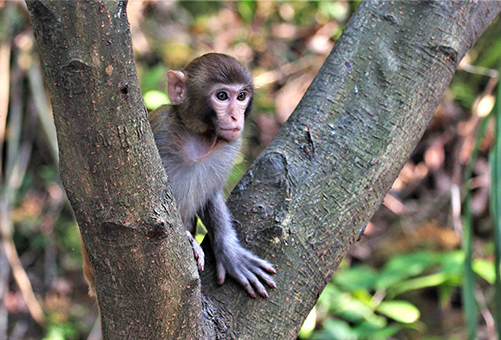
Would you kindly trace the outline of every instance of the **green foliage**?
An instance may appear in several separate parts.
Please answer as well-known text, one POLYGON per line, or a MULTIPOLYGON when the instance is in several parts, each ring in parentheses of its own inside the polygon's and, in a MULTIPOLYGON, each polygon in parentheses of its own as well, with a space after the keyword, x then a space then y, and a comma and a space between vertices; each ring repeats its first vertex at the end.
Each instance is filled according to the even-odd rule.
POLYGON ((383 301, 377 306, 376 311, 398 322, 407 324, 415 322, 420 318, 420 314, 419 310, 415 306, 410 303, 406 301, 383 301))
MULTIPOLYGON (((405 293, 425 288, 435 288, 442 306, 451 304, 451 292, 462 284, 462 266, 465 257, 463 251, 454 251, 441 253, 429 251, 421 251, 391 258, 381 270, 376 270, 365 265, 359 265, 347 268, 335 274, 321 295, 315 307, 315 315, 323 317, 321 329, 312 332, 306 331, 300 333, 301 339, 323 339, 327 340, 342 339, 386 339, 405 329, 423 330, 423 325, 419 320, 421 313, 415 305, 408 301, 394 299, 405 293)), ((476 273, 487 280, 493 280, 494 266, 492 262, 482 259, 477 259, 472 262, 476 273)), ((311 319, 305 327, 312 329, 311 319)))
POLYGON ((47 331, 47 335, 42 340, 67 340, 78 339, 78 333, 77 331, 70 322, 65 322, 63 323, 50 324, 47 331))
POLYGON ((350 10, 347 3, 342 2, 324 1, 319 2, 319 11, 328 17, 328 18, 335 19, 338 21, 346 21, 350 14, 350 10))
MULTIPOLYGON (((498 336, 501 337, 501 136, 501 86, 498 79, 497 102, 495 117, 495 126, 496 140, 490 157, 491 169, 491 211, 493 224, 494 244, 495 279, 495 312, 494 317, 498 336)), ((498 65, 498 69, 501 74, 501 65, 498 65)))
POLYGON ((251 0, 239 0, 237 6, 238 12, 243 20, 246 22, 251 22, 254 16, 256 7, 255 1, 251 0))
POLYGON ((162 85, 165 80, 167 74, 167 70, 168 70, 166 66, 162 64, 158 64, 153 67, 146 69, 138 66, 138 74, 140 81, 141 85, 141 89, 143 93, 147 93, 150 91, 156 90, 165 93, 166 89, 166 86, 162 87, 162 85))
POLYGON ((183 7, 194 17, 202 16, 211 14, 215 14, 222 6, 222 3, 218 1, 180 1, 179 4, 183 7))

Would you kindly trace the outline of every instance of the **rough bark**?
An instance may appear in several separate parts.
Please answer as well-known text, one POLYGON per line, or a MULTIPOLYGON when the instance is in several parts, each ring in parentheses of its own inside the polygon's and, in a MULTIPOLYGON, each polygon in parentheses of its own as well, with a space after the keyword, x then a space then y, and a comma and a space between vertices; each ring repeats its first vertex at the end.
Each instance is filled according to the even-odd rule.
POLYGON ((250 299, 241 288, 230 280, 219 288, 215 283, 213 259, 209 258, 202 280, 202 297, 194 262, 168 189, 164 188, 165 176, 156 152, 138 87, 131 50, 124 2, 69 2, 29 1, 29 6, 54 111, 60 149, 61 174, 95 269, 105 338, 188 338, 248 339, 295 338, 303 321, 337 266, 382 201, 401 168, 419 139, 463 56, 501 9, 501 2, 363 2, 290 119, 236 187, 229 200, 241 240, 248 248, 277 265, 277 288, 268 299, 250 299))
POLYGON ((125 1, 27 1, 54 113, 60 156, 60 174, 80 228, 83 240, 95 271, 97 293, 102 319, 103 334, 105 339, 167 338, 198 339, 202 337, 200 280, 185 233, 170 190, 166 185, 166 178, 147 118, 147 111, 141 96, 132 51, 125 1))

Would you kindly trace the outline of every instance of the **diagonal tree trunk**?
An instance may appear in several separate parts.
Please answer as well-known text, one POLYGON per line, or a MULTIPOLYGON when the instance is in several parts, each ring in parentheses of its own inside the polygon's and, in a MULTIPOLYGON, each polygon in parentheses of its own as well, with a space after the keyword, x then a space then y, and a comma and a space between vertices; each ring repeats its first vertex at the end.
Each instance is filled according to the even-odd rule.
POLYGON ((368 1, 362 2, 298 106, 274 140, 258 158, 230 195, 229 206, 240 226, 240 237, 246 245, 258 254, 278 265, 277 290, 270 295, 269 301, 250 301, 231 284, 216 289, 211 271, 202 274, 202 292, 214 309, 222 311, 225 333, 221 338, 256 339, 286 338, 295 339, 304 320, 337 267, 379 206, 423 133, 462 58, 501 10, 501 2, 434 2, 368 1))
POLYGON ((219 288, 215 283, 213 260, 209 256, 200 291, 200 280, 169 189, 164 187, 165 177, 147 121, 135 71, 124 1, 52 2, 48 1, 27 1, 52 102, 58 135, 61 175, 95 271, 105 339, 145 338, 152 339, 248 339, 295 338, 303 321, 336 268, 377 208, 418 141, 463 56, 501 10, 501 2, 362 2, 306 94, 282 130, 238 184, 229 200, 242 243, 277 266, 277 288, 268 299, 250 299, 241 288, 231 281, 219 288))

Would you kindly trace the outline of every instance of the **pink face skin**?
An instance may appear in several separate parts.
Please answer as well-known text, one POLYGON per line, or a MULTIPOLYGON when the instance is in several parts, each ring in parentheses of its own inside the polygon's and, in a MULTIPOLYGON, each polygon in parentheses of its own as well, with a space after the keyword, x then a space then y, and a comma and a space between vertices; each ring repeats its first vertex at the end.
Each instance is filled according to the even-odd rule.
POLYGON ((216 84, 210 93, 211 102, 216 113, 217 117, 217 135, 228 141, 232 141, 238 138, 242 132, 244 127, 245 112, 250 100, 250 93, 247 92, 242 85, 236 84, 232 85, 216 84))

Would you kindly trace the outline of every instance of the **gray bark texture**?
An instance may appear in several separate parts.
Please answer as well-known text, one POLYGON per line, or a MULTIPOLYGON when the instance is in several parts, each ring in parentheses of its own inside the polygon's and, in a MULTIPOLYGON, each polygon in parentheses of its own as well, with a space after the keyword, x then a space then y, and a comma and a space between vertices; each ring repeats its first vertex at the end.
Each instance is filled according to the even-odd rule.
POLYGON ((214 262, 209 249, 206 270, 199 276, 166 180, 147 120, 135 70, 124 1, 52 2, 48 1, 27 1, 52 102, 59 143, 61 176, 79 224, 95 272, 104 339, 271 339, 276 338, 295 339, 305 318, 351 245, 355 242, 378 207, 424 131, 461 59, 501 10, 500 1, 434 2, 367 1, 362 2, 299 105, 274 140, 255 162, 231 194, 228 205, 233 214, 237 231, 244 246, 276 265, 277 289, 270 292, 270 299, 250 299, 243 289, 230 279, 220 288, 215 282, 214 262))
POLYGON ((172 195, 157 151, 140 90, 133 56, 125 1, 27 1, 42 65, 51 100, 57 132, 60 158, 60 175, 80 228, 83 240, 94 270, 104 339, 198 339, 202 338, 200 280, 190 247, 172 195))

